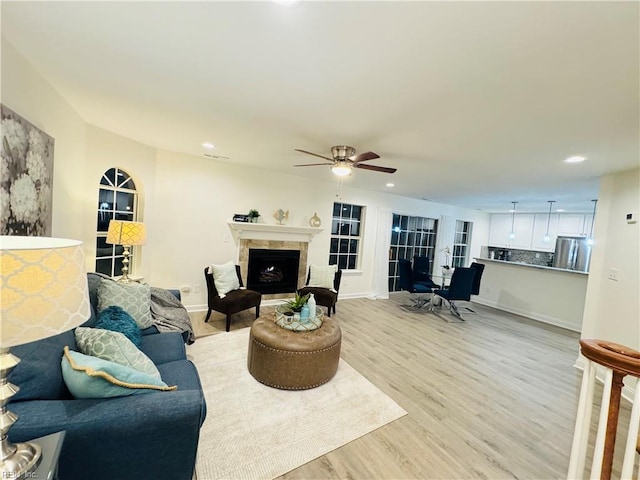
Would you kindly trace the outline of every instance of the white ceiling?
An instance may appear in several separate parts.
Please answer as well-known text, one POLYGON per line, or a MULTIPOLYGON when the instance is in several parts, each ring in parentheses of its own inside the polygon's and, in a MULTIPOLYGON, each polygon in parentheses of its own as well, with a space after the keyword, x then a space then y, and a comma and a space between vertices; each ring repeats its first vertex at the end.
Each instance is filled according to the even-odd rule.
POLYGON ((322 161, 293 151, 298 148, 329 156, 331 145, 345 144, 383 157, 368 163, 398 168, 394 175, 358 170, 346 181, 358 187, 495 212, 509 210, 512 201, 518 201, 518 211, 548 211, 548 199, 568 210, 590 211, 596 195, 599 175, 639 166, 639 2, 304 2, 290 7, 268 2, 2 2, 2 34, 36 67, 87 122, 162 149, 202 156, 204 140, 217 144, 214 154, 229 157, 228 161, 326 180, 334 178, 327 167, 293 168, 293 164, 322 161), (568 165, 561 160, 577 153, 589 158, 582 164, 568 165), (392 190, 384 186, 389 181, 396 183, 392 190))

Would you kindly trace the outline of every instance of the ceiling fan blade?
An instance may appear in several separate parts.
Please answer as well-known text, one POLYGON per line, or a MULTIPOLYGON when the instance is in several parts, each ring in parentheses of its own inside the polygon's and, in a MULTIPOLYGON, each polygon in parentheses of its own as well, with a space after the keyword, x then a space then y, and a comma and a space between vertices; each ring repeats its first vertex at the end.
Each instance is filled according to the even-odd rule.
POLYGON ((333 165, 333 161, 332 163, 322 163, 306 164, 302 164, 292 165, 295 167, 314 166, 326 166, 333 165))
POLYGON ((363 169, 380 172, 387 173, 394 173, 398 170, 396 168, 384 167, 372 165, 364 164, 356 164, 353 166, 359 169, 363 169))
POLYGON ((333 158, 326 157, 318 154, 303 150, 299 149, 293 149, 296 151, 310 155, 325 159, 331 162, 335 161, 334 160, 333 158))
POLYGON ((374 159, 380 158, 381 157, 377 154, 369 151, 370 152, 364 152, 351 157, 351 159, 353 163, 357 163, 374 159))

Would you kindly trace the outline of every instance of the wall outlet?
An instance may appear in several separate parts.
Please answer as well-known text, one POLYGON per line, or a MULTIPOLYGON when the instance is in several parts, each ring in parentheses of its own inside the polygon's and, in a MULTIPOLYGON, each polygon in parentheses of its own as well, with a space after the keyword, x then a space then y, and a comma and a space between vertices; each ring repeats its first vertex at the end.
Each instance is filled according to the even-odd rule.
POLYGON ((615 268, 610 268, 608 276, 608 279, 614 281, 618 281, 619 271, 619 269, 615 268))
POLYGON ((180 292, 183 293, 190 293, 192 289, 191 288, 189 285, 184 285, 180 287, 180 292))

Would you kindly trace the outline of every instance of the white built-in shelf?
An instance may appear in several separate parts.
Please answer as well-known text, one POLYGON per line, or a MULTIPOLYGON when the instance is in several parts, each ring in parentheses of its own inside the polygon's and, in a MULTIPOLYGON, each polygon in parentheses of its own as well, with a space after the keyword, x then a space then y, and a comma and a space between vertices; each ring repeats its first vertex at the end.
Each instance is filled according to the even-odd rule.
POLYGON ((239 239, 277 240, 282 241, 297 241, 310 242, 315 235, 323 231, 324 228, 304 226, 295 226, 271 224, 239 222, 229 221, 228 225, 233 234, 239 239))

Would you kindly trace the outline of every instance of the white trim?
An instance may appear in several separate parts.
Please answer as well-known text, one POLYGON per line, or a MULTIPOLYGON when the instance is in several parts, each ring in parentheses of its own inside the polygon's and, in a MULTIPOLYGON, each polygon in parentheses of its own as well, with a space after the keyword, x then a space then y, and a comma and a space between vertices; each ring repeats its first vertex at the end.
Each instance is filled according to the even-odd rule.
POLYGON ((479 299, 481 298, 474 298, 473 302, 522 316, 534 320, 560 327, 569 330, 580 333, 582 328, 558 318, 544 315, 536 314, 532 312, 509 307, 502 306, 495 302, 479 299))
POLYGON ((243 222, 238 222, 228 221, 228 225, 234 236, 238 239, 271 240, 308 242, 311 242, 313 236, 324 230, 323 228, 314 227, 281 225, 243 222))

